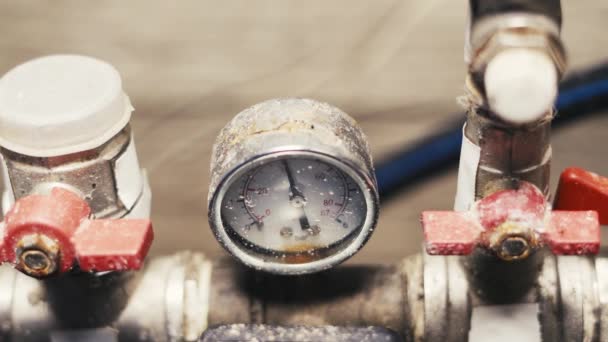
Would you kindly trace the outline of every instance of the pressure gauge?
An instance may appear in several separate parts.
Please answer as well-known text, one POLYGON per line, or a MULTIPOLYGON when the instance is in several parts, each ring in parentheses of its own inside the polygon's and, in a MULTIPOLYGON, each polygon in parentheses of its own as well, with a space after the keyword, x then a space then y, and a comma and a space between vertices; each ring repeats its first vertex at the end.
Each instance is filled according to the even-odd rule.
POLYGON ((277 99, 260 103, 238 114, 221 132, 214 146, 211 169, 212 175, 209 197, 209 221, 216 237, 227 250, 246 265, 269 272, 283 274, 298 274, 315 272, 334 266, 356 253, 368 239, 375 226, 378 214, 378 193, 368 145, 362 132, 353 119, 335 107, 307 99, 277 99))

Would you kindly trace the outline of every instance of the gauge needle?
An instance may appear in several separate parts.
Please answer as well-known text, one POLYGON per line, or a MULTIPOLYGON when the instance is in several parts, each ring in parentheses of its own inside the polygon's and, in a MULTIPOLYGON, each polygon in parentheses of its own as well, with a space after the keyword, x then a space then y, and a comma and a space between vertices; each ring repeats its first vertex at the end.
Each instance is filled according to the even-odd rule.
POLYGON ((284 165, 288 180, 290 189, 289 198, 290 201, 293 206, 300 209, 300 213, 299 222, 302 230, 306 230, 310 229, 310 224, 307 217, 305 212, 304 207, 306 200, 303 194, 297 187, 292 173, 286 160, 283 160, 283 165, 284 165))

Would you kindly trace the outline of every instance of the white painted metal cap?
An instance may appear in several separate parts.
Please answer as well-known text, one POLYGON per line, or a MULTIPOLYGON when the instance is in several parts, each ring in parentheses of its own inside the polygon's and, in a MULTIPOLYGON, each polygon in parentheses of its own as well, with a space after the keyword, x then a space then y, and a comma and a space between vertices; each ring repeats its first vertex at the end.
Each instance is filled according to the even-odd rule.
POLYGON ((54 55, 35 59, 20 65, 11 70, 0 79, 0 145, 15 152, 31 156, 45 157, 69 154, 98 147, 110 139, 127 125, 133 109, 127 96, 123 91, 120 75, 114 67, 102 61, 89 57, 74 55, 54 55))
POLYGON ((532 122, 541 118, 552 107, 557 95, 558 76, 556 68, 552 60, 544 52, 527 49, 514 48, 506 50, 498 54, 489 62, 484 76, 486 93, 490 108, 500 117, 509 122, 520 124, 532 122))

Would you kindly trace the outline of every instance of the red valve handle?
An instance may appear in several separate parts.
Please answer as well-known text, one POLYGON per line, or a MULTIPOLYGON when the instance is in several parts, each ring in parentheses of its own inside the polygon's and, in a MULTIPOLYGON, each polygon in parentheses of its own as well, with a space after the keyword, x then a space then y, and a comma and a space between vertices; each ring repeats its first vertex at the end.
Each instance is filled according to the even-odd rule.
POLYGON ((153 240, 153 229, 149 219, 112 219, 94 220, 88 219, 90 208, 87 203, 75 193, 62 188, 54 188, 49 195, 32 195, 19 199, 7 214, 0 230, 0 261, 14 264, 16 268, 31 276, 42 277, 57 273, 67 272, 76 264, 84 271, 134 270, 141 267, 153 240))
POLYGON ((426 211, 421 214, 427 253, 434 255, 466 255, 471 253, 475 247, 480 246, 493 250, 503 259, 508 260, 525 258, 532 249, 547 244, 554 254, 595 254, 599 251, 600 239, 600 230, 597 211, 551 211, 541 191, 530 183, 522 182, 519 189, 499 191, 475 203, 469 212, 437 211, 426 211))
POLYGON ((580 168, 573 167, 565 170, 561 174, 554 204, 555 208, 561 210, 594 210, 598 212, 599 216, 600 224, 608 224, 608 178, 600 176, 594 173, 580 168))

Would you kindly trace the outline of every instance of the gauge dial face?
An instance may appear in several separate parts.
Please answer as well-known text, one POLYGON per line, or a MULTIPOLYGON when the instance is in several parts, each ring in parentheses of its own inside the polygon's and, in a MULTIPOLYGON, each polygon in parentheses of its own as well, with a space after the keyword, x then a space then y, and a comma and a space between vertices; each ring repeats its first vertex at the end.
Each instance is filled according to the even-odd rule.
POLYGON ((367 205, 361 189, 351 177, 336 166, 312 157, 300 158, 283 157, 271 160, 257 166, 240 176, 231 184, 222 201, 221 216, 223 224, 228 234, 238 243, 247 249, 258 253, 276 257, 285 263, 301 263, 322 258, 332 250, 347 242, 361 230, 366 217, 367 205))

